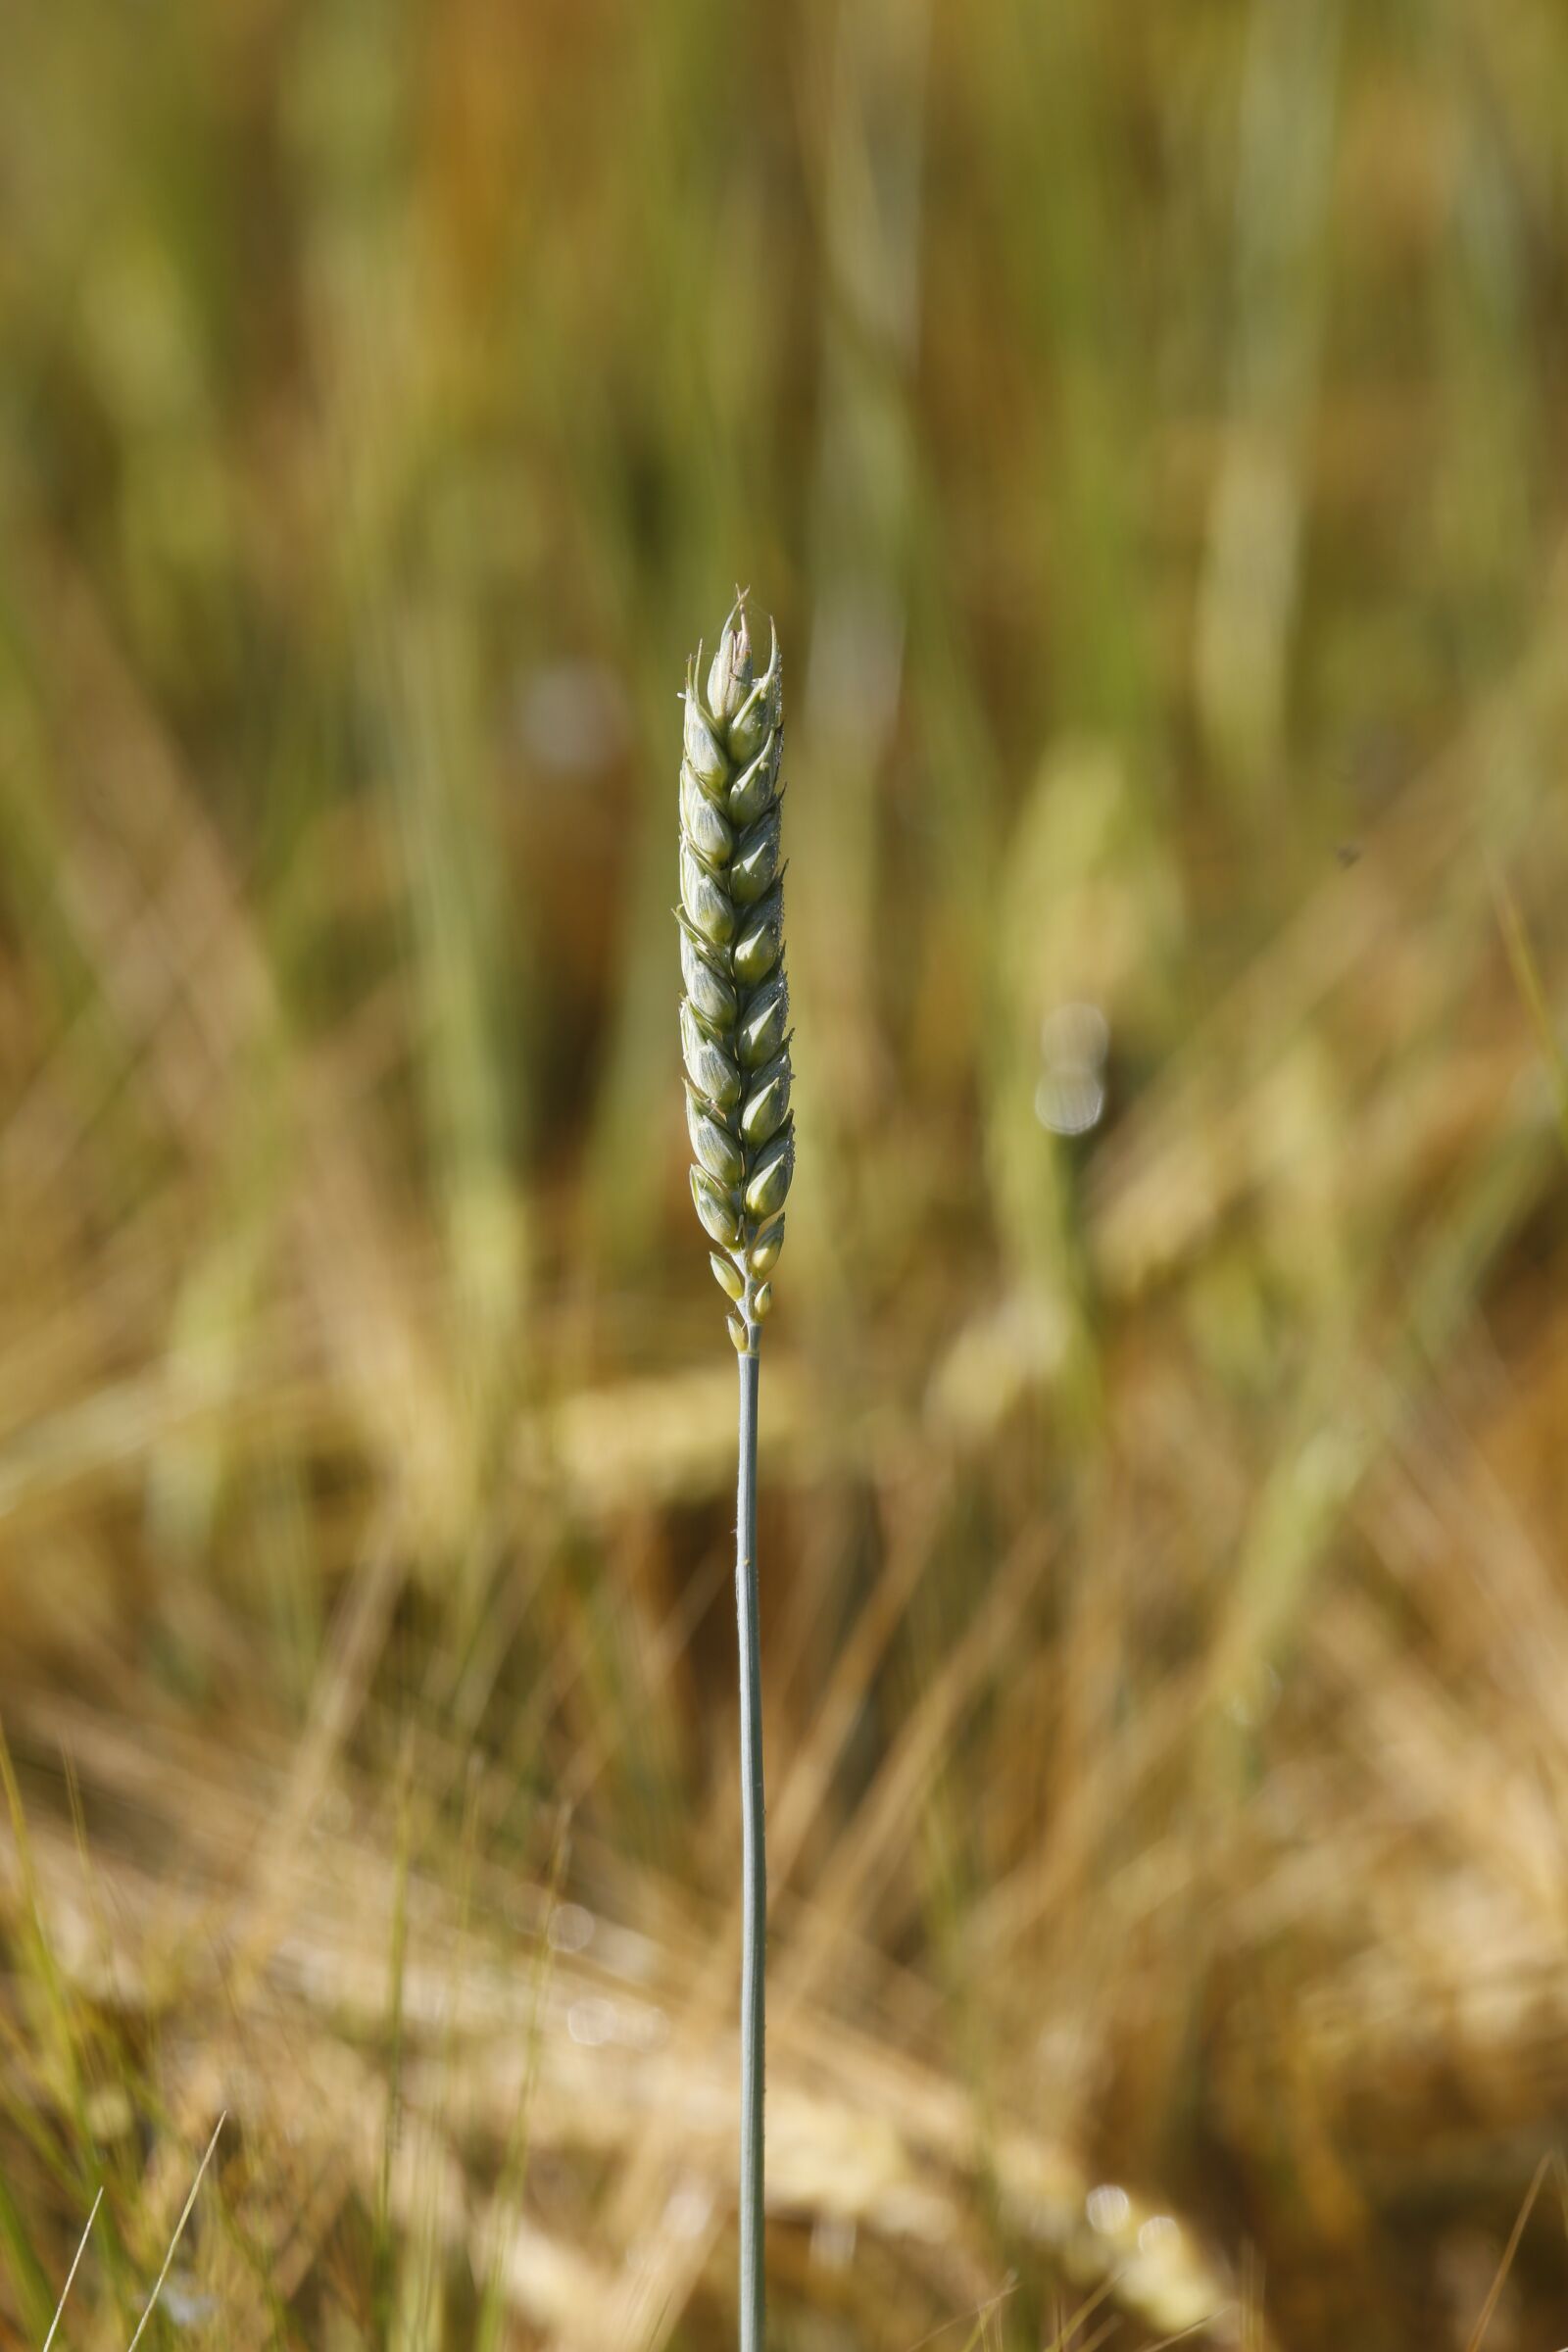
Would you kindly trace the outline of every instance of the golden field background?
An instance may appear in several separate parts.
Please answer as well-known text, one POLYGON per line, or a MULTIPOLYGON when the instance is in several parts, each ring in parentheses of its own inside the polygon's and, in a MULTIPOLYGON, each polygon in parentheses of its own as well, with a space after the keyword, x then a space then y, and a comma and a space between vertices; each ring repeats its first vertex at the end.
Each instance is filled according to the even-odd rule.
POLYGON ((772 1890, 769 2274, 773 2335, 801 2352, 1239 2341, 1293 2352, 1536 2351, 1568 2340, 1568 1625, 1563 1004, 1568 985, 1568 20, 1553 0, 821 0, 764 13, 699 0, 183 0, 94 10, 8 12, 0 168, 0 1707, 10 1761, 0 1870, 0 2342, 39 2346, 96 2191, 105 2191, 57 2342, 128 2343, 217 2120, 226 2117, 144 2344, 708 2350, 733 2329, 738 1808, 729 1574, 734 1369, 685 1188, 672 924, 676 688, 740 578, 784 639, 800 1168, 764 1358, 762 1554, 772 1890))

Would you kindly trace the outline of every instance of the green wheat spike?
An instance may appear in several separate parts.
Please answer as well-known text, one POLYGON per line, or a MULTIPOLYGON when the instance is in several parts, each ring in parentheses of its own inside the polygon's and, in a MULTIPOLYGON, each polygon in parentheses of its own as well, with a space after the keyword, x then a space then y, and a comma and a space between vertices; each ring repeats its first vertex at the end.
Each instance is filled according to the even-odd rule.
POLYGON ((766 672, 757 677, 744 604, 738 600, 725 624, 704 690, 699 684, 701 653, 688 669, 680 783, 680 930, 684 994, 679 1016, 689 1130, 695 1158, 690 1181, 699 1217, 715 1249, 710 1258, 715 1277, 734 1306, 728 1325, 738 1350, 752 1353, 771 1300, 770 1277, 783 1236, 783 1209, 794 1167, 787 985, 782 950, 783 875, 780 845, 782 714, 781 666, 775 630, 766 672))

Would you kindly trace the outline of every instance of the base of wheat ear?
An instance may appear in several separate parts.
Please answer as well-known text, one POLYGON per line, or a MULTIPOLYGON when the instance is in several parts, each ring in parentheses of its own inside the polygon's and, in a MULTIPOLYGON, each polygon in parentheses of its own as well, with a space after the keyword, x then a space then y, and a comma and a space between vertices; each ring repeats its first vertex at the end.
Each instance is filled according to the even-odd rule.
POLYGON ((782 713, 781 665, 775 630, 766 671, 757 676, 743 598, 736 600, 704 684, 701 648, 687 671, 683 754, 680 770, 680 935, 684 992, 680 1013, 694 1203, 714 1249, 710 1263, 732 1307, 727 1326, 738 1351, 752 1354, 772 1299, 770 1278, 784 1234, 783 1209, 794 1168, 788 991, 782 952, 782 868, 780 848, 782 713))

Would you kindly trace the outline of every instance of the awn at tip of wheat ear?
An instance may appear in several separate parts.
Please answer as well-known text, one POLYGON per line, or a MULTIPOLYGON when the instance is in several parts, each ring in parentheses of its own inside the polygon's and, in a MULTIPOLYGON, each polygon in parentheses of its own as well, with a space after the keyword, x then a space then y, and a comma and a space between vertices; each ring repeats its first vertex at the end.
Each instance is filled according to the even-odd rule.
POLYGON ((794 1160, 788 995, 783 958, 780 829, 781 668, 775 631, 765 673, 756 676, 743 597, 728 617, 704 686, 700 653, 688 669, 679 791, 682 996, 680 1020, 695 1205, 712 1244, 711 1270, 733 1307, 727 1322, 740 1370, 736 1568, 742 1801, 742 2012, 739 2232, 740 2352, 762 2352, 764 2321, 763 2078, 766 1882, 756 1495, 760 1324, 768 1311, 794 1160))
POLYGON ((701 653, 688 668, 679 797, 682 996, 680 1023, 693 1164, 690 1183, 699 1218, 712 1243, 711 1270, 733 1306, 728 1328, 738 1350, 753 1353, 772 1298, 770 1276, 778 1255, 795 1154, 787 984, 782 944, 781 787, 782 704, 780 656, 774 630, 766 671, 757 676, 744 604, 738 603, 726 622, 704 688, 700 682, 701 653))

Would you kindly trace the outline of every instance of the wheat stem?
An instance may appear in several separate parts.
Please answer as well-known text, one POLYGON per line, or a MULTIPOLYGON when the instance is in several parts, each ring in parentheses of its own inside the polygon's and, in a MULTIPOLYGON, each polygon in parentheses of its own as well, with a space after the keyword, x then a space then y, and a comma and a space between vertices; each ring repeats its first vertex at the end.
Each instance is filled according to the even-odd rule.
POLYGON ((763 2129, 765 2022, 766 1864, 756 1527, 756 1468, 760 1372, 759 1334, 754 1324, 749 1333, 750 1347, 739 1354, 739 1417, 736 1591, 740 1675, 740 1728, 743 1834, 742 2069, 739 2259, 740 2275, 740 2352, 761 2352, 763 2337, 763 2129))

